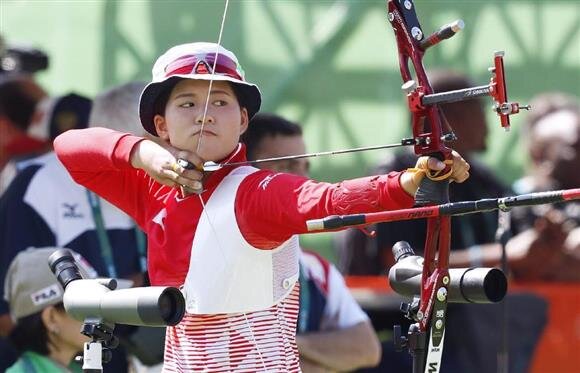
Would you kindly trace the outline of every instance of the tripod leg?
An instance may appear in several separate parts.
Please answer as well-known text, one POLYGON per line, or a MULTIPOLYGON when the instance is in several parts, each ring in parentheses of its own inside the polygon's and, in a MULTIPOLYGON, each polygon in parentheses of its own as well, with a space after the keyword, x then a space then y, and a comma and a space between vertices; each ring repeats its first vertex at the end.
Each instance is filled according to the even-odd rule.
POLYGON ((408 333, 408 344, 409 352, 413 358, 413 373, 424 373, 425 368, 426 354, 426 333, 420 331, 418 323, 410 325, 408 333))

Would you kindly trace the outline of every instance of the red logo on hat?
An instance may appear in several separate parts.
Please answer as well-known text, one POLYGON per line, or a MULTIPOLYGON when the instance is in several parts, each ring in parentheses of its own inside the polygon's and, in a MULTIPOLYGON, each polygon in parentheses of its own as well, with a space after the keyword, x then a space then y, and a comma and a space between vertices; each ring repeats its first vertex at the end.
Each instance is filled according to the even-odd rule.
POLYGON ((204 61, 200 61, 195 65, 194 69, 194 73, 197 74, 209 74, 211 73, 211 69, 208 64, 204 61))

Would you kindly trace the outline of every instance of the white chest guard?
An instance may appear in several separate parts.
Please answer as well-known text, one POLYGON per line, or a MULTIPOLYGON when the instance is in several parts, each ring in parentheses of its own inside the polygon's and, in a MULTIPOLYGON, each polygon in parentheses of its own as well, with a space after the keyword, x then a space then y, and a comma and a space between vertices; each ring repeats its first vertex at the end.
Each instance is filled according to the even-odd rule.
POLYGON ((225 177, 209 199, 201 216, 193 241, 189 267, 184 286, 187 313, 198 314, 235 313, 258 311, 269 308, 284 299, 291 291, 299 276, 299 245, 297 236, 293 236, 277 248, 270 250, 261 250, 250 245, 243 237, 237 224, 235 213, 235 199, 239 185, 246 176, 256 171, 256 167, 238 167, 225 177))

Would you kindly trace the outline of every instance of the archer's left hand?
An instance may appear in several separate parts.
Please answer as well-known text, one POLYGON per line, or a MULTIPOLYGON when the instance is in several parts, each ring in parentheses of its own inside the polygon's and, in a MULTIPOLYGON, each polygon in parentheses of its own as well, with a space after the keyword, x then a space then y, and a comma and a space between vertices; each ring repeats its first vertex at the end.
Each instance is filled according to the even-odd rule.
POLYGON ((400 182, 402 187, 409 195, 414 196, 422 180, 429 173, 429 177, 435 180, 443 180, 447 179, 450 182, 454 181, 460 183, 464 182, 469 176, 469 165, 456 151, 452 151, 452 158, 444 163, 438 159, 433 157, 420 157, 417 161, 415 168, 408 169, 401 175, 400 182), (440 173, 445 169, 447 164, 450 165, 450 170, 444 174, 440 173))

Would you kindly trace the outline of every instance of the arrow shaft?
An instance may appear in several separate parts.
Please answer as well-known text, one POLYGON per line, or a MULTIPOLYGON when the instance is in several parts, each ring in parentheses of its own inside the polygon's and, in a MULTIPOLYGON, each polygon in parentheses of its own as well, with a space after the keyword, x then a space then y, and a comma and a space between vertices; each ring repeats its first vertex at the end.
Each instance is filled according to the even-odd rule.
POLYGON ((222 164, 218 164, 207 162, 204 166, 204 171, 213 171, 225 167, 229 167, 258 164, 268 162, 272 162, 316 157, 342 154, 373 150, 393 148, 405 146, 411 146, 415 145, 415 141, 412 139, 404 139, 400 143, 371 146, 346 149, 311 153, 296 155, 277 157, 268 158, 256 160, 222 164))

